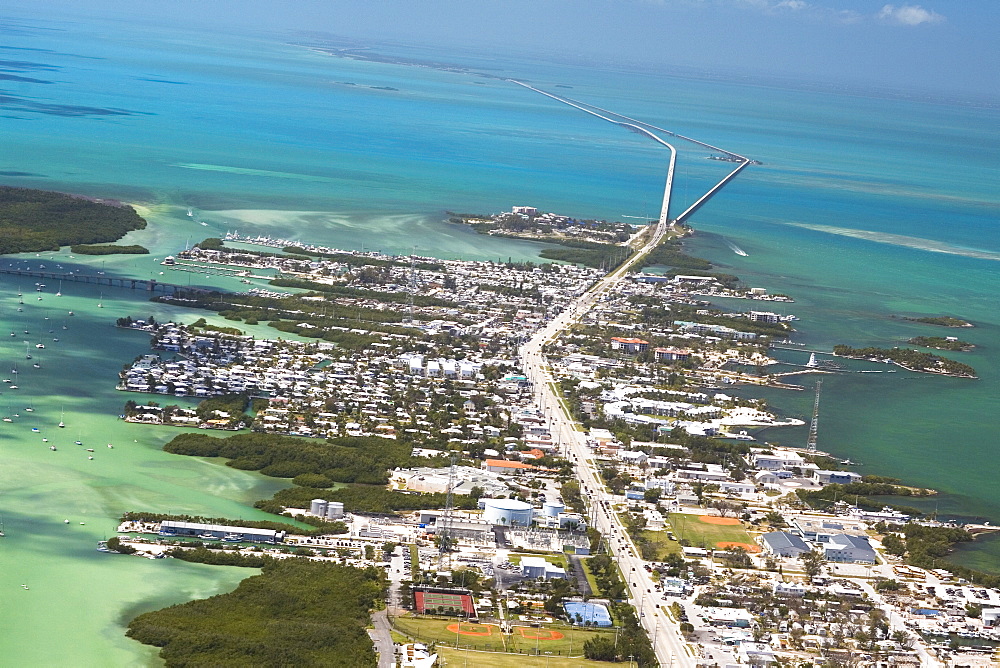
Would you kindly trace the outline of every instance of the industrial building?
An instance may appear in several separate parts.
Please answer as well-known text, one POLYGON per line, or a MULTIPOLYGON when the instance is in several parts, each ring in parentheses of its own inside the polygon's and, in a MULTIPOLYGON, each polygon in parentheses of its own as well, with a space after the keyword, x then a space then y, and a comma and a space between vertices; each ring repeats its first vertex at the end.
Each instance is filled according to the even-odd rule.
POLYGON ((533 510, 531 504, 513 499, 480 499, 479 504, 484 511, 483 519, 492 524, 511 527, 516 526, 528 527, 532 524, 533 510))
POLYGON ((186 536, 212 540, 219 540, 226 539, 236 541, 267 543, 282 542, 287 534, 283 531, 244 527, 166 520, 161 523, 159 532, 160 536, 186 536))

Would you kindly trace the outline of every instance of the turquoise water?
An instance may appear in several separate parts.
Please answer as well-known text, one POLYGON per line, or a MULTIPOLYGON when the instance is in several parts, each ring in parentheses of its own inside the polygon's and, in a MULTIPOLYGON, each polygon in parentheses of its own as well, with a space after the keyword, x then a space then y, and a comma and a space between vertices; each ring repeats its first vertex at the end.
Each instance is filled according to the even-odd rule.
MULTIPOLYGON (((225 35, 83 20, 28 20, 0 41, 0 58, 20 62, 3 68, 29 81, 0 80, 0 182, 126 199, 143 205, 152 226, 125 239, 151 248, 150 257, 71 258, 66 252, 2 260, 67 268, 81 264, 113 274, 239 289, 237 280, 165 270, 158 261, 189 243, 234 229, 346 247, 453 257, 536 259, 538 246, 482 237, 447 224, 445 210, 493 212, 521 203, 582 217, 656 216, 668 155, 651 142, 502 81, 438 70, 335 59, 291 44, 295 36, 225 35)), ((951 314, 975 321, 977 328, 958 332, 979 348, 958 357, 980 370, 978 382, 910 374, 848 374, 825 379, 819 446, 865 464, 861 471, 897 476, 944 492, 935 500, 942 512, 1000 520, 996 431, 1000 272, 997 113, 990 110, 538 63, 489 61, 397 47, 401 55, 465 61, 761 159, 696 215, 692 249, 755 285, 794 296, 795 304, 775 306, 799 317, 797 339, 824 350, 836 343, 889 346, 917 334, 954 333, 893 319, 893 315, 951 314), (747 250, 747 258, 733 254, 726 239, 747 250)), ((16 312, 18 281, 0 276, 0 364, 18 362, 20 390, 0 389, 0 411, 35 407, 12 423, 0 423, 0 508, 8 535, 0 545, 0 600, 19 603, 0 606, 0 657, 19 665, 122 665, 156 663, 154 653, 122 637, 122 622, 139 611, 231 589, 244 572, 113 557, 93 551, 121 511, 140 508, 252 517, 251 501, 270 495, 281 483, 212 462, 167 456, 158 449, 176 430, 126 425, 115 419, 126 397, 113 389, 119 367, 147 349, 145 337, 109 327, 121 315, 169 317, 172 310, 145 302, 145 294, 80 285, 48 286, 41 302, 26 281, 24 311, 16 312), (49 337, 37 370, 22 358, 44 334, 49 337), (78 433, 97 450, 89 461, 72 442, 78 433)), ((681 143, 674 214, 729 170, 681 143)), ((811 411, 812 393, 767 391, 764 396, 784 413, 803 416, 811 411)), ((1000 540, 962 552, 963 561, 1000 569, 1000 540)), ((767 432, 770 440, 802 445, 805 429, 767 432)))

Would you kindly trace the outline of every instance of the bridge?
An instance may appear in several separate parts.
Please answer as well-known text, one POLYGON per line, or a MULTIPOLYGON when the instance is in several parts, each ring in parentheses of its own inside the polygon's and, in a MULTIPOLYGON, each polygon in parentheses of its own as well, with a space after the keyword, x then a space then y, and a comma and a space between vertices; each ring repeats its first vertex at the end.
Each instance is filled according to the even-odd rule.
MULTIPOLYGON (((665 185, 658 225, 662 228, 670 224, 669 211, 676 160, 676 149, 671 145, 645 127, 643 123, 633 123, 631 119, 612 112, 605 112, 631 122, 624 122, 614 119, 592 110, 581 104, 566 98, 552 94, 517 80, 509 79, 509 81, 601 119, 607 122, 615 124, 650 138, 669 149, 671 154, 665 185)), ((664 132, 661 128, 657 130, 664 132)))
POLYGON ((140 279, 89 274, 80 274, 69 272, 61 273, 22 269, 6 268, 0 268, 0 274, 12 275, 20 277, 41 279, 52 281, 78 282, 104 286, 147 291, 151 293, 174 294, 181 292, 190 292, 207 293, 212 291, 208 289, 160 282, 153 279, 140 279))
POLYGON ((514 79, 507 80, 514 83, 585 112, 608 122, 614 123, 648 137, 670 149, 671 157, 659 222, 661 227, 671 223, 681 224, 692 215, 745 168, 754 162, 749 158, 696 139, 593 105, 550 93, 514 79), (669 217, 669 207, 676 157, 676 151, 673 146, 654 134, 652 130, 680 139, 723 154, 740 163, 737 167, 712 187, 675 219, 671 221, 669 217))

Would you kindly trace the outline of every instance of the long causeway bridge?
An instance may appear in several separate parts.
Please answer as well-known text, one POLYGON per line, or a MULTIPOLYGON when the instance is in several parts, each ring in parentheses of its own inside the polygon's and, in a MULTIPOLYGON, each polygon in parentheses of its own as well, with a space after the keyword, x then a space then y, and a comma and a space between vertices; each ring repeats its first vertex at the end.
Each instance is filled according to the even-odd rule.
POLYGON ((62 273, 10 268, 0 268, 0 274, 53 281, 79 282, 104 286, 147 291, 151 293, 174 294, 181 292, 211 292, 207 289, 161 282, 154 279, 141 279, 69 272, 62 273))

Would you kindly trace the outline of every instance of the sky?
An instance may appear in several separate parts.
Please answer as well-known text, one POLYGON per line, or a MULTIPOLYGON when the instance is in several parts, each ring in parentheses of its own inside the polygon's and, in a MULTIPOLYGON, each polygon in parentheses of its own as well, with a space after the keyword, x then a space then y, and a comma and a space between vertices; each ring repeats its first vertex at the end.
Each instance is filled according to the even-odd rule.
POLYGON ((520 54, 601 65, 660 69, 693 68, 722 74, 788 77, 838 84, 853 84, 1000 100, 1000 0, 668 0, 45 0, 6 0, 0 16, 39 16, 39 7, 50 17, 78 13, 183 25, 279 31, 312 30, 361 39, 447 46, 501 56, 520 54))

